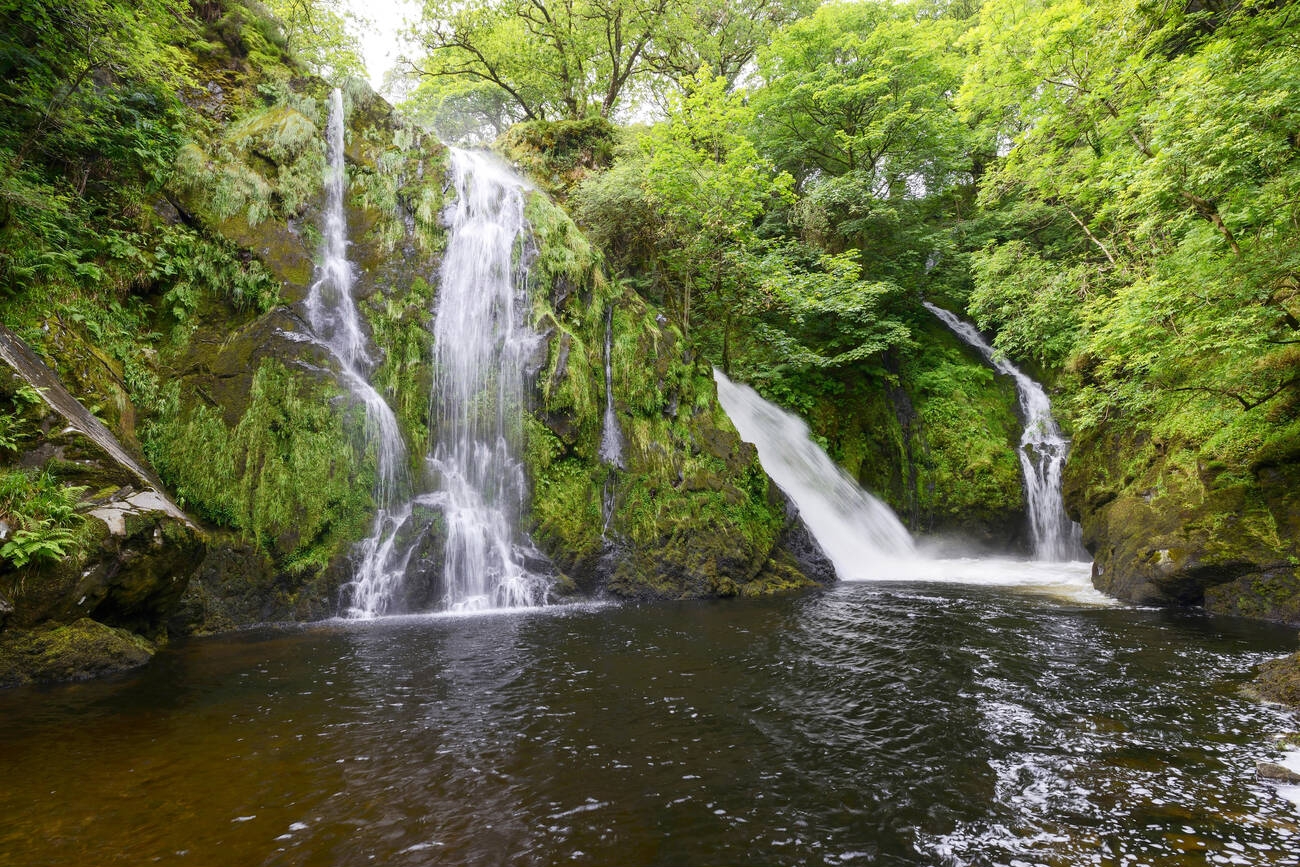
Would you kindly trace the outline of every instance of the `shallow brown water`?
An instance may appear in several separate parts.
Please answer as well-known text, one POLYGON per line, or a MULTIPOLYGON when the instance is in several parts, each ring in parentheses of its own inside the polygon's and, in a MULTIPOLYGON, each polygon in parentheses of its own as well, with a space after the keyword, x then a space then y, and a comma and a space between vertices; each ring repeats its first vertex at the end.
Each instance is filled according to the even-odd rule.
POLYGON ((1253 773, 1286 719, 1237 695, 1255 663, 1294 648, 1294 632, 1200 615, 1086 606, 1005 589, 926 584, 845 584, 821 595, 753 603, 578 607, 519 614, 414 618, 258 631, 176 645, 140 673, 104 682, 0 693, 0 864, 8 865, 821 864, 1299 864, 1300 813, 1253 773))

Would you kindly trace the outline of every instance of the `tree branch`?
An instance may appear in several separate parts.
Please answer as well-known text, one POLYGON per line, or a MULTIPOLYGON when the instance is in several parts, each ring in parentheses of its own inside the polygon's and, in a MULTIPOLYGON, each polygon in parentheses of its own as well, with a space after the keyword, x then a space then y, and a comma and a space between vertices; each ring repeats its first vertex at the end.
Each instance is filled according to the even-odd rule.
POLYGON ((1087 236, 1103 253, 1113 267, 1118 267, 1115 259, 1107 248, 1090 230, 1084 221, 1081 220, 1068 206, 1066 210, 1087 236))

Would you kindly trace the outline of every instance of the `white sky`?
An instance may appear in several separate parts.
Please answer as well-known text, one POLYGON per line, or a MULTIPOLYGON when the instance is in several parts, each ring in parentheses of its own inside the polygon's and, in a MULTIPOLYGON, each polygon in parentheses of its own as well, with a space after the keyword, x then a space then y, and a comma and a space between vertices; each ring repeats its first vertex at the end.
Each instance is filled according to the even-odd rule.
POLYGON ((370 24, 359 33, 364 57, 372 87, 380 92, 384 76, 395 64, 396 59, 403 49, 399 34, 409 19, 415 19, 420 11, 420 3, 416 0, 345 0, 348 7, 359 16, 369 20, 370 24))

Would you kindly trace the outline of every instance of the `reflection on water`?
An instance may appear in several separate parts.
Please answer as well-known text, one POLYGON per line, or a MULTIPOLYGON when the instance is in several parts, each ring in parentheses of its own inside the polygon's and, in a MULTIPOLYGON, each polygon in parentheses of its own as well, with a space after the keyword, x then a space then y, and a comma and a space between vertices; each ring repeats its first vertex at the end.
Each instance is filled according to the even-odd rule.
POLYGON ((472 617, 407 618, 255 632, 175 646, 138 675, 114 681, 0 693, 0 864, 116 864, 754 864, 1297 864, 1300 812, 1254 775, 1283 716, 1236 695, 1253 664, 1294 646, 1291 631, 1191 615, 1085 605, 1053 596, 973 584, 844 584, 823 594, 765 602, 574 608, 472 617))

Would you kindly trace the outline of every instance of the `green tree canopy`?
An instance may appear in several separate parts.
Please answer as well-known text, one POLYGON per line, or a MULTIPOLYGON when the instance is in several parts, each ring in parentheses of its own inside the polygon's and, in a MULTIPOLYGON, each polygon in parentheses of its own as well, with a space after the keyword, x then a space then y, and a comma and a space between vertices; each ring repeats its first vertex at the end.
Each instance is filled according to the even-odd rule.
POLYGON ((609 118, 619 106, 634 78, 648 73, 647 48, 665 19, 671 0, 426 0, 418 37, 425 56, 414 65, 420 76, 484 82, 508 94, 524 120, 581 119, 593 113, 609 118))
POLYGON ((961 124, 949 101, 960 81, 960 71, 946 47, 959 32, 957 23, 945 19, 913 18, 905 6, 868 2, 839 2, 821 6, 813 15, 786 28, 759 55, 759 73, 763 84, 754 94, 757 134, 765 152, 802 182, 821 177, 857 174, 863 191, 883 199, 922 186, 931 190, 941 187, 946 176, 962 167, 964 143, 961 124))
POLYGON ((267 7, 281 23, 287 49, 315 73, 337 83, 348 76, 364 77, 366 71, 356 31, 368 24, 341 0, 266 0, 267 7))

